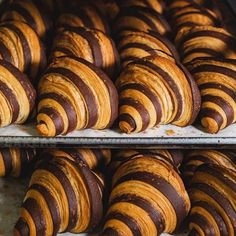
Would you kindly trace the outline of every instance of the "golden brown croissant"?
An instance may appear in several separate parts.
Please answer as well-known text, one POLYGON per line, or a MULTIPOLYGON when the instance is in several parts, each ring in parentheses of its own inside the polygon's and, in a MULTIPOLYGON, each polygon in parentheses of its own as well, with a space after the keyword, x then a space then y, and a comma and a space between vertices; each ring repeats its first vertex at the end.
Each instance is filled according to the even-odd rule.
POLYGON ((199 111, 201 102, 199 90, 194 80, 183 66, 163 57, 158 56, 154 56, 130 63, 121 74, 117 82, 117 86, 119 93, 119 126, 122 132, 130 133, 133 132, 139 132, 155 126, 159 124, 167 124, 171 123, 181 127, 189 125, 193 123, 199 111))
POLYGON ((58 157, 65 157, 73 161, 81 161, 85 163, 91 170, 102 170, 110 163, 111 159, 111 151, 108 149, 84 149, 73 148, 69 149, 49 149, 41 153, 40 156, 41 157, 46 159, 58 157))
POLYGON ((34 149, 29 149, 9 148, 1 148, 0 151, 0 177, 4 177, 10 175, 17 178, 28 173, 29 168, 33 161, 35 160, 36 152, 34 149))
POLYGON ((162 0, 119 0, 117 2, 120 8, 127 8, 133 6, 138 6, 149 7, 162 14, 164 12, 165 6, 165 2, 162 0))
POLYGON ((180 30, 176 38, 176 45, 181 55, 184 64, 188 63, 194 59, 201 57, 218 57, 222 58, 223 57, 232 59, 236 59, 236 47, 235 49, 236 42, 236 38, 232 36, 232 35, 222 28, 218 28, 210 26, 199 26, 197 27, 193 27, 189 30, 180 30))
POLYGON ((37 164, 37 168, 34 172, 31 178, 30 184, 20 211, 20 216, 15 226, 14 235, 56 235, 61 232, 70 232, 74 233, 89 232, 95 229, 101 220, 103 213, 102 197, 103 195, 103 179, 93 172, 82 162, 75 162, 65 157, 61 157, 59 158, 53 158, 47 161, 41 161, 37 164))
POLYGON ((21 71, 27 73, 31 77, 32 82, 39 73, 45 67, 46 63, 46 58, 44 49, 42 44, 38 36, 33 29, 24 22, 16 21, 7 22, 0 24, 0 58, 9 62, 15 66, 21 71))
POLYGON ((204 58, 201 60, 195 60, 188 64, 188 67, 199 87, 201 94, 202 98, 202 102, 201 109, 199 116, 199 120, 206 131, 210 133, 216 133, 221 130, 236 122, 236 60, 231 59, 210 59, 204 58))
POLYGON ((213 164, 230 169, 236 171, 236 151, 232 150, 195 150, 187 152, 189 153, 185 156, 184 161, 182 167, 182 172, 183 176, 186 181, 186 183, 189 183, 194 175, 195 172, 200 165, 205 164, 213 164))
POLYGON ((38 92, 40 99, 38 107, 37 123, 38 121, 37 129, 39 133, 45 136, 53 136, 61 134, 65 134, 74 130, 78 130, 87 128, 100 129, 110 128, 117 116, 118 110, 118 97, 116 89, 111 80, 99 68, 81 58, 61 57, 54 60, 54 61, 48 68, 46 72, 40 80, 38 92))
POLYGON ((26 75, 21 72, 11 64, 6 61, 0 60, 0 75, 1 73, 0 80, 0 127, 7 126, 11 124, 22 124, 26 121, 34 107, 35 101, 36 93, 31 83, 26 75))
POLYGON ((84 27, 88 28, 101 30, 102 32, 110 34, 109 33, 110 31, 108 23, 105 16, 104 15, 100 8, 97 7, 96 4, 92 4, 86 1, 84 1, 78 6, 80 7, 75 7, 67 11, 60 15, 57 21, 57 24, 59 28, 68 27, 68 26, 73 27, 84 27))
POLYGON ((45 14, 41 7, 37 2, 37 1, 33 2, 29 0, 10 0, 8 5, 7 5, 5 10, 1 17, 1 21, 11 21, 13 20, 22 21, 26 23, 32 27, 38 34, 41 38, 45 38, 46 35, 52 27, 52 22, 48 14, 45 14))
POLYGON ((165 35, 169 33, 170 31, 170 27, 164 16, 157 12, 151 8, 139 6, 131 6, 133 7, 126 8, 122 10, 121 11, 118 16, 114 23, 114 25, 113 32, 117 35, 123 31, 124 30, 137 30, 144 31, 146 32, 150 30, 155 31, 161 34, 161 35, 165 35))
POLYGON ((112 190, 109 201, 109 206, 105 221, 105 225, 103 231, 102 236, 114 236, 112 235, 123 236, 135 235, 144 236, 157 236, 164 232, 169 233, 174 232, 176 228, 178 228, 187 215, 190 208, 190 203, 189 198, 182 181, 180 177, 171 164, 160 159, 145 154, 143 155, 138 155, 123 163, 116 171, 112 180, 112 190))
POLYGON ((179 60, 178 54, 174 46, 168 39, 153 31, 146 32, 138 31, 125 31, 120 34, 118 44, 118 48, 120 55, 123 68, 129 63, 138 59, 153 55, 158 55, 167 58, 171 60, 179 60))
POLYGON ((191 200, 192 206, 188 221, 189 223, 190 236, 197 236, 199 235, 206 236, 210 235, 215 236, 221 235, 228 236, 234 236, 236 232, 236 172, 232 170, 221 167, 214 165, 209 164, 205 164, 200 166, 195 173, 191 182, 191 186, 188 192, 191 200))
POLYGON ((54 41, 51 57, 53 58, 63 56, 74 56, 82 58, 92 63, 98 67, 104 70, 108 75, 112 77, 116 75, 119 70, 119 56, 115 45, 113 41, 109 36, 98 30, 85 28, 68 28, 60 31, 54 41))

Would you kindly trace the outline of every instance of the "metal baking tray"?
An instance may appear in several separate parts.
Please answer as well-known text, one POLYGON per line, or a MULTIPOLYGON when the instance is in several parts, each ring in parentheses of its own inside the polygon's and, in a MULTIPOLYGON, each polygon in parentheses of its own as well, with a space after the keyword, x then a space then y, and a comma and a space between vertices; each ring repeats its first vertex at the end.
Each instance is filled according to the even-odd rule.
POLYGON ((0 146, 36 147, 40 148, 51 147, 94 147, 123 148, 185 148, 207 148, 212 147, 217 148, 236 148, 236 124, 233 125, 221 131, 217 134, 208 134, 197 128, 192 126, 182 128, 170 125, 161 126, 136 134, 122 134, 118 131, 114 130, 102 130, 100 131, 87 129, 89 130, 76 131, 64 136, 60 136, 53 138, 40 137, 36 131, 33 124, 29 125, 21 126, 10 126, 0 129, 0 146))

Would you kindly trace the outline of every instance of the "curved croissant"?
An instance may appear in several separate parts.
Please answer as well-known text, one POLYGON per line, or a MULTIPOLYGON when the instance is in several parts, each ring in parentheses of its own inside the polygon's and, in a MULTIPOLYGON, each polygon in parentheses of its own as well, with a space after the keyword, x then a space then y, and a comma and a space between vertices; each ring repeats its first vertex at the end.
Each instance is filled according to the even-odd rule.
POLYGON ((165 4, 163 0, 119 0, 117 2, 120 8, 127 8, 133 6, 138 6, 149 7, 153 9, 157 12, 162 14, 163 12, 164 14, 165 4))
POLYGON ((123 69, 127 64, 133 61, 149 56, 159 55, 166 58, 179 61, 179 57, 177 52, 174 46, 168 39, 153 31, 146 32, 138 31, 130 31, 128 30, 121 33, 120 36, 117 47, 119 51, 123 69))
POLYGON ((146 32, 150 30, 155 31, 161 34, 161 35, 165 35, 169 33, 170 31, 170 27, 164 16, 157 12, 151 8, 139 6, 131 6, 133 7, 126 8, 122 10, 121 11, 118 16, 114 23, 114 27, 113 31, 117 35, 118 35, 124 30, 138 30, 146 32))
POLYGON ((122 132, 130 133, 133 132, 139 132, 155 126, 159 124, 167 124, 171 123, 181 127, 189 125, 193 123, 200 109, 200 95, 196 83, 184 67, 179 64, 179 66, 170 60, 159 56, 150 57, 131 63, 124 69, 117 81, 117 86, 119 93, 120 104, 119 111, 119 126, 122 132))
POLYGON ((202 99, 202 103, 201 110, 199 115, 199 119, 202 125, 207 132, 212 133, 216 133, 221 130, 236 122, 236 60, 224 59, 209 59, 205 58, 201 60, 195 60, 188 64, 188 67, 190 71, 198 85, 201 93, 202 99))
POLYGON ((211 26, 197 26, 199 27, 194 27, 189 30, 180 30, 177 36, 175 41, 183 60, 183 63, 186 64, 197 58, 206 57, 211 57, 215 58, 216 57, 222 58, 236 59, 236 51, 235 46, 236 42, 236 38, 232 36, 232 35, 222 28, 218 28, 211 26))
POLYGON ((46 63, 46 58, 44 49, 42 44, 38 36, 33 29, 24 22, 16 21, 7 22, 0 24, 0 58, 9 62, 15 66, 21 71, 27 73, 30 77, 33 82, 35 78, 39 73, 45 67, 46 63))
POLYGON ((63 56, 73 56, 80 57, 92 63, 98 67, 104 70, 108 75, 112 77, 118 72, 119 68, 119 56, 115 45, 112 39, 108 36, 102 32, 98 30, 83 28, 69 28, 60 32, 55 39, 52 51, 52 58, 63 56))
POLYGON ((189 235, 201 235, 205 236, 210 235, 234 236, 236 231, 236 200, 236 172, 228 169, 213 165, 201 165, 195 173, 193 178, 191 182, 191 186, 189 190, 189 194, 192 204, 192 208, 188 219, 190 232, 189 235))
POLYGON ((16 178, 26 174, 28 171, 30 166, 35 159, 36 153, 37 152, 33 149, 28 149, 8 148, 1 148, 0 151, 0 177, 4 177, 10 175, 16 178))
POLYGON ((57 233, 66 232, 78 233, 89 232, 95 229, 101 220, 103 213, 102 197, 103 187, 103 180, 89 169, 84 163, 80 162, 77 163, 66 158, 61 157, 39 162, 31 178, 30 184, 21 208, 19 220, 16 223, 14 231, 15 235, 57 235, 57 233))
POLYGON ((195 172, 200 165, 207 164, 212 164, 216 165, 236 171, 236 153, 234 150, 230 151, 230 150, 226 151, 216 150, 196 150, 194 151, 188 151, 188 153, 185 157, 182 167, 182 171, 183 176, 187 183, 190 182, 195 172))
POLYGON ((75 7, 74 9, 70 9, 59 16, 57 22, 58 28, 68 27, 84 27, 88 28, 101 30, 103 32, 109 34, 110 31, 108 23, 105 16, 104 15, 100 8, 96 7, 96 4, 92 4, 86 1, 83 1, 83 3, 79 4, 79 7, 75 7))
POLYGON ((110 163, 111 159, 111 151, 108 149, 83 149, 74 148, 70 149, 49 149, 41 153, 42 158, 46 158, 65 157, 73 161, 78 162, 83 162, 92 170, 102 170, 110 163))
POLYGON ((10 21, 15 20, 22 21, 26 23, 32 27, 38 34, 41 38, 45 38, 46 35, 52 27, 52 23, 48 15, 44 13, 44 12, 41 8, 41 6, 37 4, 37 1, 33 2, 30 0, 11 0, 8 5, 7 5, 5 10, 1 17, 1 21, 10 21))
POLYGON ((26 121, 34 107, 35 103, 36 93, 31 83, 26 75, 21 72, 11 64, 6 61, 0 60, 0 75, 1 73, 0 80, 0 127, 7 126, 11 124, 22 124, 26 121))
POLYGON ((54 61, 49 67, 39 83, 38 93, 40 98, 38 106, 37 125, 37 129, 39 133, 45 136, 53 136, 61 134, 65 134, 74 130, 78 130, 87 128, 100 129, 110 128, 117 116, 118 111, 118 95, 115 87, 109 78, 101 70, 85 60, 80 58, 65 57, 61 57, 54 60, 54 61))
POLYGON ((171 233, 177 228, 178 228, 187 215, 190 208, 190 204, 188 196, 183 183, 180 177, 171 164, 159 159, 143 154, 145 155, 139 155, 123 163, 116 171, 113 177, 112 183, 112 190, 109 201, 110 204, 108 210, 105 220, 102 236, 109 236, 113 235, 126 236, 132 235, 149 236, 154 236, 159 235, 164 232, 171 233))

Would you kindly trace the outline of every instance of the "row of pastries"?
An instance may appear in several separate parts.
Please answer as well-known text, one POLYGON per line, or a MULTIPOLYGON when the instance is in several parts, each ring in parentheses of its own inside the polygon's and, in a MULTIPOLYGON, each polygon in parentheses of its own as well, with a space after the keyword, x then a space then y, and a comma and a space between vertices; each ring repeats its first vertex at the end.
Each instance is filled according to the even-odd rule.
POLYGON ((137 150, 79 149, 61 149, 35 150, 12 148, 0 149, 0 176, 4 177, 10 175, 15 177, 30 176, 29 184, 19 214, 19 218, 15 225, 14 234, 18 236, 37 235, 56 235, 61 232, 82 233, 94 232, 102 236, 155 236, 164 233, 174 234, 188 229, 189 235, 218 236, 222 235, 234 236, 236 231, 236 154, 235 150, 137 150))
POLYGON ((236 64, 235 38, 227 29, 226 20, 216 2, 209 0, 204 1, 184 0, 164 1, 160 0, 138 1, 71 1, 69 5, 65 0, 54 1, 44 0, 39 1, 19 0, 3 1, 0 10, 1 18, 0 31, 0 63, 2 74, 0 100, 3 108, 0 114, 0 127, 16 124, 23 124, 29 120, 36 120, 36 128, 39 134, 50 137, 92 127, 97 130, 119 127, 120 131, 125 133, 140 132, 158 125, 172 124, 182 127, 201 124, 206 132, 216 133, 236 122, 236 86, 235 82, 236 64))

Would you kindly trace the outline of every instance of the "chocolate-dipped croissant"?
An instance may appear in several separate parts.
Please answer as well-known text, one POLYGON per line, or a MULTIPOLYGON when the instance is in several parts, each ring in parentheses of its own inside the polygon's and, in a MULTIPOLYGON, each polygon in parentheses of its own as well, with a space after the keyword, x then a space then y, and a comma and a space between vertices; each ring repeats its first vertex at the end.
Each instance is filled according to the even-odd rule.
POLYGON ((212 164, 227 168, 236 171, 236 151, 232 150, 194 150, 192 151, 188 151, 188 154, 185 156, 182 167, 182 171, 183 176, 186 181, 186 183, 189 183, 194 175, 195 172, 200 165, 207 164, 212 164))
POLYGON ((118 47, 122 64, 122 67, 125 67, 129 63, 138 59, 153 55, 158 55, 167 58, 171 60, 179 60, 178 54, 174 46, 168 39, 153 31, 146 32, 138 31, 125 31, 120 34, 117 48, 118 47))
POLYGON ((15 226, 14 234, 23 236, 28 235, 56 235, 61 232, 68 232, 77 233, 88 232, 94 230, 101 220, 103 213, 102 197, 103 187, 103 181, 98 175, 93 172, 82 162, 75 162, 62 157, 39 162, 36 169, 31 178, 30 184, 20 211, 20 216, 15 226))
POLYGON ((119 68, 119 57, 114 43, 112 39, 101 31, 95 29, 81 28, 68 28, 58 33, 57 37, 55 38, 51 56, 53 58, 63 56, 74 56, 82 58, 92 63, 98 67, 104 70, 108 75, 112 77, 118 72, 119 68))
POLYGON ((165 35, 169 33, 170 31, 170 27, 164 16, 157 12, 151 8, 139 6, 131 6, 133 7, 126 8, 122 10, 121 11, 118 16, 114 23, 114 25, 113 29, 115 34, 118 35, 124 30, 137 30, 144 31, 146 32, 150 30, 155 31, 161 34, 161 35, 165 35))
POLYGON ((35 159, 36 155, 36 151, 33 149, 29 149, 9 148, 1 148, 0 151, 0 177, 4 177, 10 175, 17 178, 23 175, 27 174, 31 164, 32 164, 35 159))
POLYGON ((147 236, 154 236, 159 235, 164 232, 171 233, 175 231, 180 225, 187 215, 190 208, 190 203, 189 198, 182 181, 180 177, 171 164, 160 159, 155 158, 149 155, 139 155, 123 163, 116 171, 113 177, 112 184, 112 190, 109 201, 110 205, 105 219, 105 223, 102 236, 111 236, 115 235, 124 236, 134 235, 147 236))
POLYGON ((38 36, 35 32, 30 26, 23 22, 17 21, 13 21, 11 22, 7 22, 0 24, 0 58, 9 62, 19 69, 19 70, 28 74, 33 83, 35 78, 39 73, 45 67, 46 63, 46 58, 44 48, 38 36))
POLYGON ((108 149, 83 149, 73 148, 71 149, 49 149, 41 153, 40 157, 47 159, 58 157, 65 157, 73 161, 81 161, 85 163, 91 170, 102 170, 110 163, 111 159, 111 151, 108 149))
POLYGON ((201 124, 207 132, 212 133, 216 133, 221 130, 236 122, 236 60, 230 59, 209 59, 205 58, 201 60, 195 60, 188 64, 188 67, 199 87, 201 94, 202 98, 202 102, 201 109, 199 116, 199 120, 201 124))
POLYGON ((39 133, 45 136, 53 136, 61 134, 65 134, 74 130, 78 130, 87 128, 100 129, 110 128, 117 116, 118 110, 118 97, 116 89, 111 80, 99 68, 81 58, 61 57, 54 60, 54 61, 48 68, 40 82, 38 91, 40 99, 39 98, 37 121, 38 122, 37 129, 39 133))
POLYGON ((184 64, 188 63, 194 59, 201 57, 218 57, 222 58, 223 57, 232 59, 236 59, 236 51, 235 47, 236 43, 236 38, 232 36, 232 35, 222 28, 218 28, 211 26, 198 26, 187 30, 180 30, 176 38, 175 42, 178 49, 181 54, 182 59, 184 64))
POLYGON ((119 126, 122 132, 130 133, 133 132, 139 132, 154 127, 159 124, 167 124, 171 123, 182 127, 192 124, 198 114, 200 107, 200 93, 194 80, 183 66, 163 57, 156 56, 154 57, 150 57, 130 63, 121 74, 117 82, 117 86, 119 93, 119 98, 120 102, 119 109, 119 126))
POLYGON ((207 236, 209 235, 216 236, 220 235, 225 236, 234 236, 236 233, 236 172, 228 169, 213 165, 208 164, 202 165, 197 169, 191 182, 191 186, 188 192, 191 200, 192 208, 188 219, 190 232, 189 235, 194 236, 202 235, 203 236, 207 236))
POLYGON ((86 27, 88 28, 101 30, 103 32, 109 34, 110 31, 108 23, 102 11, 97 7, 96 8, 96 4, 88 4, 90 3, 85 1, 82 3, 78 5, 80 6, 73 9, 70 9, 59 16, 57 23, 58 28, 68 27, 86 27))
POLYGON ((41 38, 45 38, 46 35, 52 27, 52 22, 49 17, 49 15, 45 14, 40 5, 37 4, 37 1, 33 2, 30 0, 10 0, 8 5, 7 5, 5 10, 1 17, 1 21, 11 21, 13 20, 22 21, 26 23, 32 27, 38 34, 41 38))
POLYGON ((117 2, 120 8, 128 8, 132 6, 138 6, 149 7, 162 14, 163 13, 165 8, 165 4, 163 0, 119 0, 117 2))
POLYGON ((1 73, 0 80, 0 127, 7 126, 11 124, 22 124, 26 121, 34 107, 35 101, 36 93, 30 81, 27 76, 18 70, 18 69, 8 62, 0 59, 0 75, 1 73))

